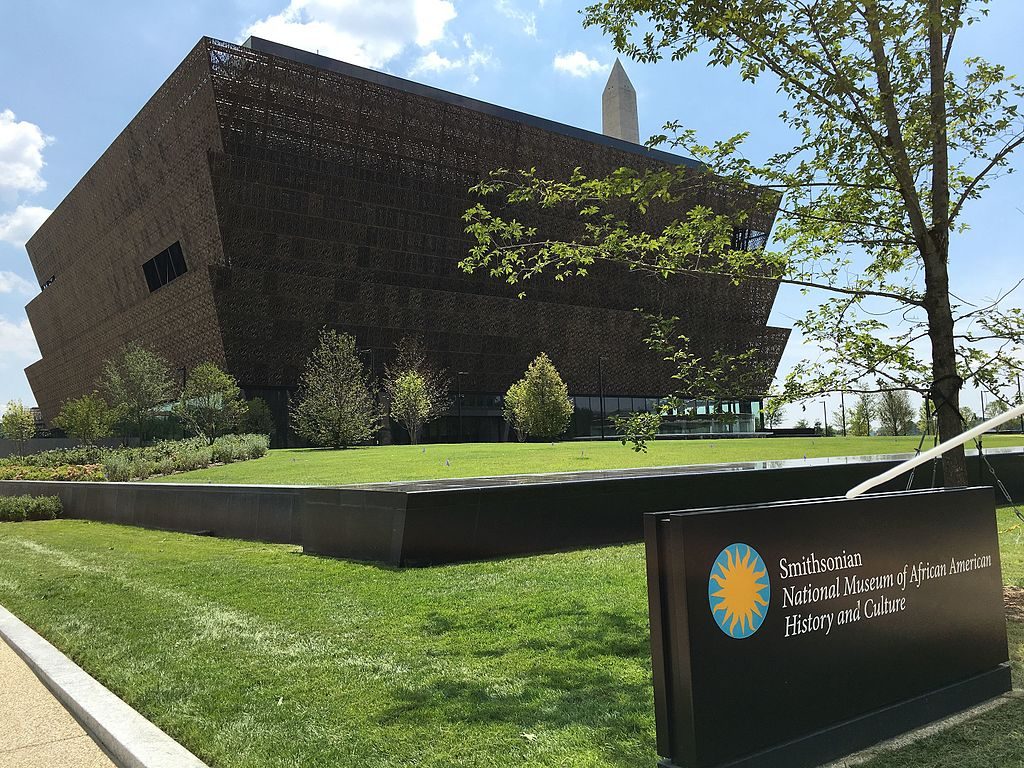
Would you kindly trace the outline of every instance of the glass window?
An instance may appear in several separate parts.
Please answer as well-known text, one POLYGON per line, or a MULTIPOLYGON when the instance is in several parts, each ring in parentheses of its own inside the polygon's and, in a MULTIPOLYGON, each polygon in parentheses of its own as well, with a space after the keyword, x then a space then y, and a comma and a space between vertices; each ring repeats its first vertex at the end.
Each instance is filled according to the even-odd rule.
POLYGON ((144 275, 149 289, 152 293, 187 272, 187 267, 179 241, 175 243, 142 265, 144 275))

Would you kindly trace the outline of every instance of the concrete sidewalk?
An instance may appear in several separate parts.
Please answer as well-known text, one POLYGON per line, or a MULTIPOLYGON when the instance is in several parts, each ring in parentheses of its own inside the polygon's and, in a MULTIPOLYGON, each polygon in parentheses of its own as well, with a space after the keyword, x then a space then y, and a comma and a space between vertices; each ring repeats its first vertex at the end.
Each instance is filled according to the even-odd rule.
POLYGON ((0 637, 0 768, 115 768, 115 764, 9 646, 0 637))

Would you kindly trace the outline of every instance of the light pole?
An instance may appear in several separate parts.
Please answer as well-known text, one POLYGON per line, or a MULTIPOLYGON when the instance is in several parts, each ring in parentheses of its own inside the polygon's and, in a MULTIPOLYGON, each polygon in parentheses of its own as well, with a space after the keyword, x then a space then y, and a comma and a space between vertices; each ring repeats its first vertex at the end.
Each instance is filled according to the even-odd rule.
POLYGON ((842 426, 843 438, 847 437, 847 425, 846 421, 845 400, 845 391, 841 389, 841 406, 842 426))
POLYGON ((825 401, 821 401, 823 408, 824 421, 823 422, 823 436, 826 437, 828 436, 827 409, 827 405, 825 401))
MULTIPOLYGON (((184 395, 187 384, 187 368, 183 365, 180 369, 182 376, 182 401, 184 401, 184 395)), ((183 418, 179 417, 181 429, 182 440, 184 440, 186 436, 185 422, 183 418)))
POLYGON ((457 371, 457 390, 458 420, 458 441, 463 443, 463 429, 462 406, 463 395, 462 392, 462 377, 469 374, 468 372, 462 371, 457 371))
MULTIPOLYGON (((1022 404, 1021 397, 1021 377, 1019 373, 1017 374, 1018 392, 1018 405, 1022 404)), ((1024 434, 1024 414, 1020 418, 1019 423, 1021 434, 1024 434)))
POLYGON ((600 410, 600 439, 605 441, 605 410, 604 393, 603 374, 602 361, 605 357, 598 354, 598 370, 599 388, 600 410))

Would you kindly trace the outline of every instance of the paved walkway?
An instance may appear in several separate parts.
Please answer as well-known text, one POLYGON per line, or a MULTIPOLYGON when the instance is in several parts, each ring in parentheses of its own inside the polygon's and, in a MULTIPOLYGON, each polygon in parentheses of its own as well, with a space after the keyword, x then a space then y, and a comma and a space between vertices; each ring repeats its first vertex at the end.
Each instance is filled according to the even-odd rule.
POLYGON ((0 768, 116 768, 114 764, 74 718, 58 701, 27 666, 4 641, 0 638, 0 768))

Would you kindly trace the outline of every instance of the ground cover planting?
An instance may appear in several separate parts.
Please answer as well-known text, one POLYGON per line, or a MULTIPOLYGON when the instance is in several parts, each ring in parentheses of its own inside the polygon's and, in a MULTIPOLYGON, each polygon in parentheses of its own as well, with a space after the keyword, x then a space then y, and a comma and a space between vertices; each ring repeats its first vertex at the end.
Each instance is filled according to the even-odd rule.
MULTIPOLYGON (((206 538, 71 520, 0 526, 0 601, 107 685, 216 768, 268 766, 533 766, 653 766, 656 761, 643 547, 636 545, 425 569, 399 570, 301 555, 295 547, 206 538)), ((1020 765, 1024 759, 1024 701, 1017 699, 959 726, 867 763, 872 768, 957 765, 963 768, 1020 765)), ((1024 587, 1024 532, 1009 509, 999 512, 1005 583, 1024 587)), ((1016 618, 1009 623, 1011 654, 1019 685, 1024 647, 1024 625, 1016 618)))
MULTIPOLYGON (((794 459, 873 454, 911 453, 920 445, 920 437, 809 437, 805 438, 757 438, 653 441, 647 453, 637 453, 613 440, 603 442, 431 444, 350 448, 342 450, 304 449, 273 450, 260 460, 158 478, 162 482, 297 484, 328 485, 336 484, 481 476, 748 461, 794 459)), ((1017 435, 987 435, 983 444, 988 448, 1024 445, 1024 437, 1017 435)))
POLYGON ((159 442, 151 446, 113 448, 86 446, 68 449, 60 449, 0 459, 0 480, 104 481, 125 481, 145 479, 156 474, 173 474, 205 467, 215 463, 226 464, 260 458, 267 453, 269 442, 267 435, 227 435, 216 438, 211 444, 201 438, 159 442))

